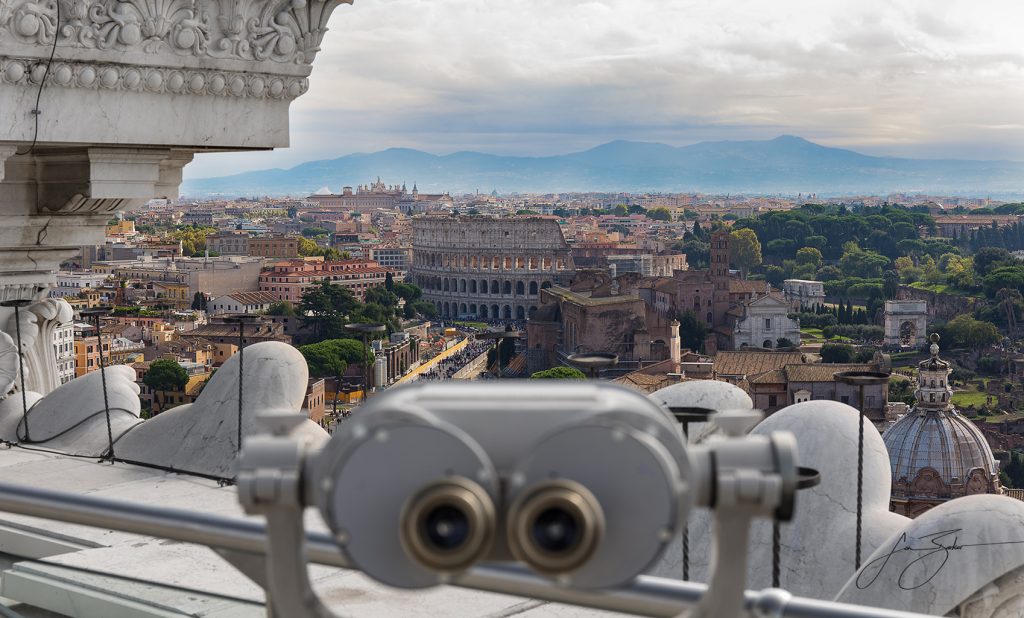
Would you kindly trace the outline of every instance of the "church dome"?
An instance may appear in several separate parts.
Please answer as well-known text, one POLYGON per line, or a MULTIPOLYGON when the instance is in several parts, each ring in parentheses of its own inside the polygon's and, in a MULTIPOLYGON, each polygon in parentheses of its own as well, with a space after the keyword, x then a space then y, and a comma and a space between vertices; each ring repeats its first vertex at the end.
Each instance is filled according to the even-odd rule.
POLYGON ((932 334, 931 357, 918 365, 917 388, 915 392, 916 404, 910 412, 885 432, 883 439, 889 454, 892 478, 892 499, 895 511, 914 516, 943 501, 970 494, 1000 493, 997 464, 985 437, 975 424, 960 414, 951 403, 952 390, 949 384, 950 364, 938 357, 938 335, 932 334))
POLYGON ((926 468, 934 471, 942 482, 948 485, 964 484, 975 470, 981 470, 986 481, 995 478, 996 472, 993 454, 981 431, 969 420, 952 408, 944 413, 936 413, 932 411, 920 411, 916 408, 885 432, 883 439, 888 450, 894 483, 901 479, 914 480, 926 468))

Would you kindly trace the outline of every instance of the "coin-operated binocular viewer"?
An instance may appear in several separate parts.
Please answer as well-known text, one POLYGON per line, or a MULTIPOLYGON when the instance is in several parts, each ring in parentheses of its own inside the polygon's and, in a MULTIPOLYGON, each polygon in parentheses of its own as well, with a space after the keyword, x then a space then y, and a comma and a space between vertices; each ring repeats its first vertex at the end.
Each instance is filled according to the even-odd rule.
POLYGON ((248 512, 267 515, 269 536, 268 593, 280 616, 331 616, 309 587, 303 554, 303 507, 317 507, 344 555, 365 574, 395 587, 418 588, 448 583, 478 563, 519 562, 560 586, 602 590, 623 585, 650 568, 673 537, 679 535, 692 506, 714 509, 716 557, 710 589, 695 609, 696 615, 732 616, 741 612, 746 569, 747 533, 752 517, 789 519, 797 485, 796 446, 791 434, 743 435, 761 416, 752 410, 720 411, 717 415, 726 436, 707 445, 686 446, 668 409, 631 390, 594 382, 550 383, 503 382, 420 384, 388 391, 359 409, 321 449, 312 452, 288 437, 253 437, 245 444, 238 481, 240 499, 248 512))

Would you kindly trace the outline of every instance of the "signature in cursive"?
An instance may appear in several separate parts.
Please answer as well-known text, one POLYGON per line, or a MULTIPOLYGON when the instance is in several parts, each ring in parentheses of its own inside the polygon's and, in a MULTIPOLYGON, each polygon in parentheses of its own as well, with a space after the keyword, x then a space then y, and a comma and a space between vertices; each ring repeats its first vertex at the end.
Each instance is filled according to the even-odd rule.
POLYGON ((864 564, 855 581, 857 589, 866 589, 876 582, 894 557, 901 552, 912 552, 917 556, 903 567, 898 576, 897 583, 902 590, 912 590, 926 585, 942 570, 949 560, 953 552, 992 546, 1024 544, 1024 540, 983 543, 958 543, 963 529, 957 528, 921 536, 917 540, 920 546, 909 542, 905 533, 901 535, 888 553, 864 564))

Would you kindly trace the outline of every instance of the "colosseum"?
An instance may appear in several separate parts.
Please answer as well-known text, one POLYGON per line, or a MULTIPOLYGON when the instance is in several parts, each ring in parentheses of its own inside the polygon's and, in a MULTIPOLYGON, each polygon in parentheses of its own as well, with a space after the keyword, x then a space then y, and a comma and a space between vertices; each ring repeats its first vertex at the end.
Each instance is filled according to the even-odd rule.
POLYGON ((550 286, 567 284, 575 272, 569 248, 556 221, 542 218, 517 218, 495 219, 480 217, 418 216, 413 219, 413 281, 423 289, 423 299, 434 303, 443 318, 525 319, 539 306, 539 290, 550 286))

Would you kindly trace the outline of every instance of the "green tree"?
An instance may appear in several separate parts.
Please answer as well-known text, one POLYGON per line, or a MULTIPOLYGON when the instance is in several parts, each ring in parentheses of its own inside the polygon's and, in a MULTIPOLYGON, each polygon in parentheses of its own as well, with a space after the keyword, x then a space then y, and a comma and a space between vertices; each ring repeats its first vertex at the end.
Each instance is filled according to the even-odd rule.
POLYGON ((422 295, 422 290, 414 284, 408 283, 395 283, 392 291, 399 297, 403 299, 408 303, 414 302, 420 299, 422 295))
POLYGON ((394 276, 391 271, 387 271, 385 278, 385 287, 388 292, 394 291, 395 282, 394 281, 394 276))
POLYGON ((299 245, 298 252, 301 257, 311 257, 320 256, 329 261, 342 259, 342 255, 337 249, 326 247, 322 247, 315 242, 306 238, 299 238, 299 245))
POLYGON ((616 205, 613 209, 613 214, 617 216, 625 216, 629 214, 628 208, 624 205, 620 204, 621 205, 616 205))
POLYGON ((207 299, 205 295, 201 292, 197 291, 194 295, 193 300, 191 304, 191 309, 196 310, 207 310, 207 299))
POLYGON ((679 330, 681 346, 688 349, 695 351, 703 349, 705 339, 708 331, 706 323, 699 318, 692 310, 688 309, 679 313, 676 318, 680 324, 679 330))
POLYGON ((730 246, 731 258, 744 275, 752 268, 761 264, 762 260, 761 245, 755 232, 751 229, 747 228, 743 228, 732 232, 730 236, 730 246))
POLYGON ((946 336, 950 337, 953 347, 965 347, 976 351, 979 356, 984 348, 998 342, 1001 338, 997 327, 989 322, 978 320, 967 314, 961 314, 947 323, 945 329, 946 336))
POLYGON ((647 211, 647 217, 654 220, 669 221, 672 219, 671 211, 664 207, 657 207, 647 211))
POLYGON ((350 290, 339 286, 332 285, 326 281, 321 281, 316 285, 312 286, 305 291, 299 306, 299 312, 303 317, 303 324, 308 327, 313 327, 315 341, 342 338, 346 332, 344 328, 348 316, 354 312, 358 306, 358 302, 350 290))
POLYGON ((188 382, 188 375, 184 368, 176 361, 171 359, 161 359, 153 361, 143 378, 143 383, 152 390, 158 409, 154 411, 154 415, 158 414, 163 411, 163 406, 158 395, 162 392, 182 390, 188 382))
POLYGON ((427 319, 433 319, 437 317, 438 313, 436 306, 434 304, 427 301, 416 301, 406 306, 411 308, 412 312, 420 315, 427 319))
POLYGON ((854 357, 854 349, 851 345, 831 343, 826 343, 821 346, 820 355, 823 363, 850 363, 854 357))
POLYGON ((536 372, 531 375, 529 379, 559 379, 563 380, 567 379, 576 380, 586 379, 586 375, 578 369, 570 367, 561 366, 550 369, 536 372))
POLYGON ((856 243, 851 241, 843 245, 843 253, 839 262, 839 269, 848 276, 853 276, 865 278, 881 278, 883 270, 889 266, 890 259, 876 252, 860 248, 856 243))
POLYGON ((781 337, 777 339, 776 346, 778 348, 791 348, 795 347, 795 343, 791 340, 785 337, 781 337))
POLYGON ((796 263, 803 265, 810 265, 816 270, 823 265, 823 257, 821 252, 819 249, 812 247, 803 247, 796 252, 796 263))
POLYGON ((891 300, 896 298, 899 288, 899 272, 892 270, 886 270, 883 274, 883 294, 886 299, 891 300))
POLYGON ((181 242, 182 252, 184 255, 192 257, 200 257, 205 254, 206 246, 206 236, 219 231, 215 228, 207 226, 199 226, 187 225, 177 227, 170 235, 170 239, 181 242))
MULTIPOLYGON (((298 349, 305 359, 309 369, 310 375, 317 377, 331 378, 335 379, 335 396, 333 400, 332 409, 337 411, 338 392, 341 386, 341 380, 349 365, 363 363, 364 346, 362 341, 353 339, 331 339, 312 344, 301 346, 298 349)), ((366 350, 368 366, 373 363, 374 356, 372 350, 366 350)))
POLYGON ((271 304, 265 313, 269 316, 291 317, 297 315, 293 306, 288 301, 278 301, 271 304))

